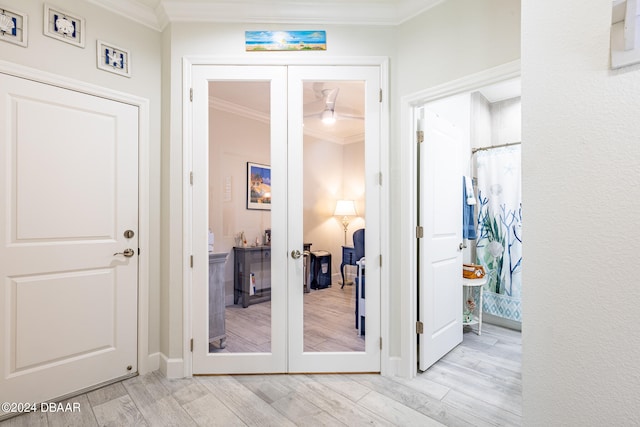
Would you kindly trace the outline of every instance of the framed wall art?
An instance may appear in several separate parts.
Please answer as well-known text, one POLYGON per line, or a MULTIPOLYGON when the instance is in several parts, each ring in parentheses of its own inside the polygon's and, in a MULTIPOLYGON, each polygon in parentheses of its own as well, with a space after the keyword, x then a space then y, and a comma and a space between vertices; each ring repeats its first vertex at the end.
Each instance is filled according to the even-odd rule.
POLYGON ((97 42, 97 67, 100 69, 128 77, 131 76, 130 52, 127 50, 106 42, 99 40, 97 42))
POLYGON ((308 51, 327 50, 326 31, 322 30, 290 31, 266 31, 245 31, 245 49, 247 52, 270 51, 308 51))
POLYGON ((247 162, 247 209, 267 210, 271 210, 271 170, 270 166, 255 163, 247 162))
POLYGON ((26 14, 15 10, 10 10, 0 4, 0 40, 18 45, 23 47, 27 47, 28 29, 28 18, 26 14))
POLYGON ((79 47, 84 48, 85 42, 85 19, 72 13, 64 11, 52 5, 44 4, 44 33, 45 35, 79 47))

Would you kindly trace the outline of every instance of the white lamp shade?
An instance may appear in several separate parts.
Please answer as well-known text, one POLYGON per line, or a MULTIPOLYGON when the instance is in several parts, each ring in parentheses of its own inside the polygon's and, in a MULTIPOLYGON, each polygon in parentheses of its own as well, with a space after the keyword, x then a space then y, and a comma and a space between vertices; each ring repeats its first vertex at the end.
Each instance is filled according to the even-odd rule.
POLYGON ((357 214, 355 206, 355 202, 352 200, 338 200, 336 206, 334 214, 336 216, 356 216, 357 214))

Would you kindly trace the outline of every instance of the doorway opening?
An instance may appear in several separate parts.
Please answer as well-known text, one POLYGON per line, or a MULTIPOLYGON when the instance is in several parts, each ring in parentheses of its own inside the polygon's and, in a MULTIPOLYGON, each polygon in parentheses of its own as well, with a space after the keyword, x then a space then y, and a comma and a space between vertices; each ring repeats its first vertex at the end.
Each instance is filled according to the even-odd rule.
MULTIPOLYGON (((415 220, 404 227, 402 246, 407 248, 407 257, 402 256, 401 281, 409 284, 403 296, 402 304, 403 310, 411 311, 412 315, 407 319, 401 319, 402 330, 407 331, 402 337, 402 351, 404 363, 399 367, 398 372, 408 377, 414 377, 418 370, 417 356, 416 327, 414 323, 417 318, 418 309, 417 280, 418 263, 411 260, 410 254, 417 252, 417 239, 410 237, 418 222, 416 201, 418 188, 414 183, 417 175, 417 149, 414 144, 417 128, 415 124, 421 109, 432 103, 444 100, 449 97, 466 96, 470 98, 470 94, 493 84, 519 78, 520 72, 520 63, 516 61, 442 85, 403 98, 401 104, 401 116, 411 118, 411 125, 402 128, 402 157, 404 182, 407 182, 407 190, 401 194, 401 213, 415 220)), ((470 173, 471 148, 470 137, 462 158, 464 167, 460 170, 460 186, 462 186, 462 176, 470 173)), ((459 313, 461 321, 463 314, 463 302, 461 297, 459 304, 459 313)), ((467 263, 471 258, 471 254, 465 253, 463 258, 467 263)), ((467 122, 469 122, 469 115, 467 110, 467 122)), ((463 249, 469 251, 468 247, 463 249)), ((460 191, 460 201, 462 196, 460 191)))
POLYGON ((462 170, 468 185, 465 205, 468 217, 463 219, 467 233, 463 233, 464 242, 463 263, 482 265, 486 274, 483 290, 483 303, 480 311, 479 290, 465 287, 463 314, 470 318, 464 323, 475 331, 480 333, 482 320, 521 331, 522 220, 520 155, 521 135, 521 117, 520 78, 512 78, 431 102, 424 106, 460 129, 464 136, 464 148, 461 154, 462 170))

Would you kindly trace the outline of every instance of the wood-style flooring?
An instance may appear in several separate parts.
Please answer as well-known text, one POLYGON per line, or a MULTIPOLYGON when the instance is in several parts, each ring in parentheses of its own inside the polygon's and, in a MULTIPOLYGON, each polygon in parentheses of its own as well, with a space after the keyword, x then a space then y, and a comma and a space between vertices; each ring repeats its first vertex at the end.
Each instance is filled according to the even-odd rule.
MULTIPOLYGON (((365 351, 365 337, 358 335, 355 325, 355 291, 354 286, 346 286, 342 288, 338 283, 324 289, 312 290, 308 293, 304 293, 304 352, 355 351, 365 351)), ((220 350, 218 341, 210 344, 210 351, 214 353, 225 352, 235 353, 242 352, 269 352, 271 341, 271 304, 269 300, 243 308, 239 305, 228 306, 225 310, 225 319, 227 339, 225 348, 220 350)))
POLYGON ((0 427, 19 426, 62 426, 73 427, 102 426, 299 426, 314 425, 343 426, 379 425, 389 426, 521 426, 521 342, 520 333, 485 323, 481 336, 465 330, 463 342, 427 371, 410 380, 368 374, 336 375, 247 375, 199 377, 170 380, 158 372, 136 377, 72 398, 67 402, 80 404, 80 412, 31 413, 0 422, 0 427))

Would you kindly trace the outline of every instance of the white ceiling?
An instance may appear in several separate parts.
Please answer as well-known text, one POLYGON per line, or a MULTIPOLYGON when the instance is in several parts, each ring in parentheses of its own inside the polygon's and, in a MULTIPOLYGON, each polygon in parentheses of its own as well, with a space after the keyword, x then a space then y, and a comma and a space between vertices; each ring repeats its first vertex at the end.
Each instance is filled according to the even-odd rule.
POLYGON ((309 0, 138 0, 86 0, 157 30, 161 30, 170 22, 226 22, 261 23, 318 24, 385 25, 397 25, 446 0, 335 0, 329 1, 309 0))

